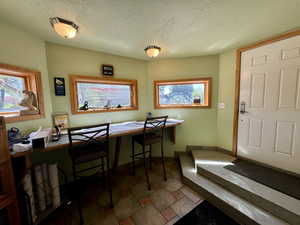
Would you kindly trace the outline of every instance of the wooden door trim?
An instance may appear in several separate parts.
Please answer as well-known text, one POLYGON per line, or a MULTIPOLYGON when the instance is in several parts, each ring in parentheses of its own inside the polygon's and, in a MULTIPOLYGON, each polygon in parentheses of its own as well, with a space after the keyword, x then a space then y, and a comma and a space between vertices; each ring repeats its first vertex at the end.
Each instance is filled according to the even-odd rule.
POLYGON ((235 88, 234 109, 233 131, 233 156, 237 156, 238 133, 239 108, 240 90, 240 81, 241 61, 241 56, 243 52, 260 47, 266 45, 283 40, 296 36, 300 35, 300 29, 292 31, 291 31, 275 37, 265 40, 256 43, 245 47, 239 48, 236 52, 236 67, 235 88))

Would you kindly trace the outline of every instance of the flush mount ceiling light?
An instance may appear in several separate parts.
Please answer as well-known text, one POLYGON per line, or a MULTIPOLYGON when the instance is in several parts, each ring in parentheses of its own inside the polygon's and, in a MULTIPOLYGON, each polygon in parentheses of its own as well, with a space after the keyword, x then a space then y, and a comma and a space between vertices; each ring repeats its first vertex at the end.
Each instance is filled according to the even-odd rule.
POLYGON ((53 28, 57 34, 67 39, 71 39, 75 37, 77 33, 79 28, 76 24, 71 21, 66 20, 59 17, 52 17, 54 18, 50 18, 50 23, 53 28))
POLYGON ((144 49, 146 54, 148 54, 146 55, 152 58, 154 58, 158 56, 161 50, 161 48, 157 46, 153 45, 149 46, 144 49))

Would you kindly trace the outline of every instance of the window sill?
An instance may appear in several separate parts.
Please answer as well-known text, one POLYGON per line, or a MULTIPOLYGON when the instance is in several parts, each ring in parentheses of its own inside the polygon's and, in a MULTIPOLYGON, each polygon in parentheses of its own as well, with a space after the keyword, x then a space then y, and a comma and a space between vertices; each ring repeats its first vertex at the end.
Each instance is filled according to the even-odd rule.
POLYGON ((121 108, 117 108, 101 109, 91 109, 84 111, 85 110, 80 110, 72 111, 72 114, 80 114, 97 113, 112 112, 125 111, 138 110, 138 107, 123 107, 121 108))
POLYGON ((203 108, 208 109, 206 108, 211 108, 211 106, 209 105, 193 104, 191 105, 155 105, 155 109, 170 109, 185 108, 203 108))
POLYGON ((43 117, 44 117, 44 116, 40 114, 30 115, 25 115, 21 116, 17 114, 3 115, 0 114, 0 116, 4 116, 6 124, 7 123, 11 123, 24 121, 31 120, 39 119, 43 117))

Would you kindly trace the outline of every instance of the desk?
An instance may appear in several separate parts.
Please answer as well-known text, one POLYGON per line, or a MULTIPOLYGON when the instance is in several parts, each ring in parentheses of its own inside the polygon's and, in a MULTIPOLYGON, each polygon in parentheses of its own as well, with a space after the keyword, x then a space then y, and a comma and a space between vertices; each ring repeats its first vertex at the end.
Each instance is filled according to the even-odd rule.
MULTIPOLYGON (((119 155, 121 147, 122 137, 125 136, 139 134, 143 132, 144 122, 144 121, 131 121, 127 122, 110 124, 110 138, 116 138, 116 143, 114 156, 113 169, 116 169, 118 165, 119 159, 119 155)), ((11 152, 11 157, 15 158, 27 156, 31 155, 34 152, 46 152, 50 151, 57 150, 68 147, 69 144, 68 135, 63 135, 60 140, 56 142, 50 142, 45 149, 29 150, 31 151, 20 152, 14 153, 16 152, 11 152)), ((185 121, 181 120, 168 119, 166 123, 166 128, 167 128, 171 129, 171 140, 175 145, 176 139, 176 127, 184 122, 185 121)))

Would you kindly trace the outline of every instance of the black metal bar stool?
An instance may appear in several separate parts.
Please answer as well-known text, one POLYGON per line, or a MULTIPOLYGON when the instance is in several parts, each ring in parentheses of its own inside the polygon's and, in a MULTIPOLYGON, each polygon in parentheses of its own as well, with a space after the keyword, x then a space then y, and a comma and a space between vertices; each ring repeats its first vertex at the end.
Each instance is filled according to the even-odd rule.
POLYGON ((162 116, 158 117, 154 117, 145 119, 144 125, 143 134, 132 136, 132 154, 131 156, 132 160, 132 164, 133 174, 135 174, 135 159, 142 159, 144 163, 145 175, 146 175, 148 190, 151 190, 151 186, 149 177, 148 168, 148 160, 151 168, 152 160, 152 144, 161 143, 161 158, 163 170, 164 180, 166 181, 167 179, 164 158, 164 132, 166 123, 168 116, 162 116), (135 141, 142 146, 142 152, 135 152, 135 141), (146 150, 146 146, 149 146, 149 150, 146 150))
MULTIPOLYGON (((83 174, 89 171, 96 171, 91 176, 98 174, 100 170, 105 176, 105 163, 106 165, 106 179, 108 184, 108 188, 110 201, 110 206, 113 206, 112 194, 112 190, 110 178, 110 169, 109 146, 109 123, 100 124, 91 126, 68 128, 69 146, 69 154, 71 158, 72 162, 73 175, 76 186, 78 186, 73 188, 81 187, 84 180, 83 177, 88 177, 83 174), (93 166, 89 165, 88 162, 96 162, 93 166), (82 168, 78 168, 78 166, 84 164, 86 165, 82 168)), ((78 207, 80 219, 80 224, 83 224, 82 210, 80 198, 80 194, 78 192, 78 207)))

